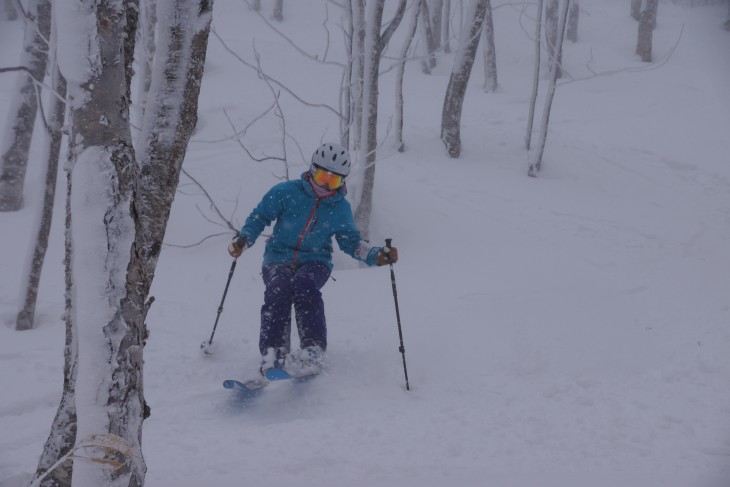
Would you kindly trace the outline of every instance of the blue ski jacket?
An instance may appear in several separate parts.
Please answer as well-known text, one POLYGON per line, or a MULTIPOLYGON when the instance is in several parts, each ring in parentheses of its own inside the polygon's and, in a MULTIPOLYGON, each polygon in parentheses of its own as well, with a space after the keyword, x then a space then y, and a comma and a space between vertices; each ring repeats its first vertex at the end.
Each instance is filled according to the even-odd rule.
POLYGON ((268 191, 246 220, 240 232, 252 246, 265 228, 275 221, 272 236, 267 240, 264 255, 263 266, 280 263, 295 265, 314 262, 322 262, 332 269, 332 236, 336 239, 340 249, 352 257, 369 265, 375 265, 377 255, 382 247, 371 247, 367 242, 362 240, 360 233, 355 224, 350 204, 345 198, 346 192, 345 186, 338 189, 334 195, 322 198, 317 197, 309 182, 310 172, 305 172, 300 179, 278 183, 268 191))

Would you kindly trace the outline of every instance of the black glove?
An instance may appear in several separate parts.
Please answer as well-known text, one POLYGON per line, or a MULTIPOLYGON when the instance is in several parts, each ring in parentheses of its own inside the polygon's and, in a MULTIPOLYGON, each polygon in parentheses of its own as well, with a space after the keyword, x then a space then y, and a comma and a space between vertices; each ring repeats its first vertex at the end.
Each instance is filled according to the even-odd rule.
POLYGON ((379 252, 376 257, 376 265, 381 266, 386 265, 392 263, 396 263, 398 260, 398 253, 397 248, 393 247, 388 248, 383 246, 379 252), (385 251, 388 250, 388 252, 385 251))
POLYGON ((228 251, 231 256, 237 259, 249 245, 246 237, 236 235, 231 242, 228 247, 228 251))

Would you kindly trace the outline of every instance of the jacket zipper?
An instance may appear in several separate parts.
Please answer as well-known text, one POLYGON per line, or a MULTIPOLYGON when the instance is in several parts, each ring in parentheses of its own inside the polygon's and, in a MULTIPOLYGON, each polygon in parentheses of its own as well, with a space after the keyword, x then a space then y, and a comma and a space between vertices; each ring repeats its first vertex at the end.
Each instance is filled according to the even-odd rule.
POLYGON ((299 236, 297 244, 294 250, 293 259, 293 265, 296 265, 297 255, 307 231, 309 226, 312 221, 320 203, 321 199, 317 198, 317 199, 313 207, 303 228, 299 236))

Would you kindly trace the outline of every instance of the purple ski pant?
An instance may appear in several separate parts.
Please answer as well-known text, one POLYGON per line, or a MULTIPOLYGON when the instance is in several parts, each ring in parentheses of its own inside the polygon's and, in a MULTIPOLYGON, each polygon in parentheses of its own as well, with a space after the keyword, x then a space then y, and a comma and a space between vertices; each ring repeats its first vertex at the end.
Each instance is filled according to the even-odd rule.
POLYGON ((265 284, 264 303, 261 310, 261 324, 259 346, 262 355, 271 347, 288 352, 290 348, 291 318, 291 309, 294 305, 295 315, 301 348, 317 345, 325 351, 327 344, 327 334, 323 300, 320 290, 326 284, 331 272, 329 267, 322 263, 316 262, 294 266, 286 264, 272 264, 264 267, 262 275, 265 284))

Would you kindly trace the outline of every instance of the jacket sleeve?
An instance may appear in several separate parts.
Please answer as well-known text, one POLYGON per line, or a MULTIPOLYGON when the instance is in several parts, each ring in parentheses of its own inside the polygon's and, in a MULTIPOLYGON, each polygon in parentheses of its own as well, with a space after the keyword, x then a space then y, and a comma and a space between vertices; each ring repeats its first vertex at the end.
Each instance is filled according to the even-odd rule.
POLYGON ((361 235, 355 223, 350 206, 347 204, 347 211, 343 212, 345 215, 338 229, 335 233, 335 237, 341 250, 355 259, 363 262, 371 266, 376 265, 376 258, 381 248, 371 246, 368 242, 361 239, 361 235))
POLYGON ((239 234, 246 238, 250 246, 252 246, 265 228, 278 218, 282 210, 282 190, 280 185, 276 185, 267 192, 259 203, 247 218, 239 234))

